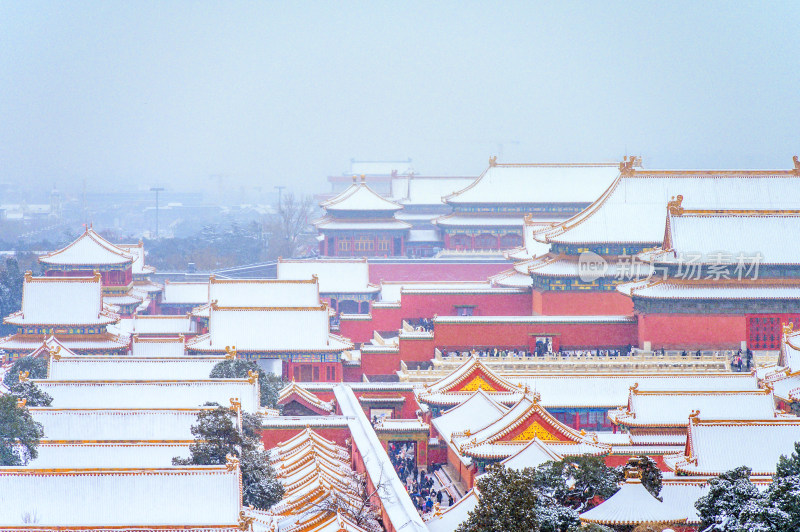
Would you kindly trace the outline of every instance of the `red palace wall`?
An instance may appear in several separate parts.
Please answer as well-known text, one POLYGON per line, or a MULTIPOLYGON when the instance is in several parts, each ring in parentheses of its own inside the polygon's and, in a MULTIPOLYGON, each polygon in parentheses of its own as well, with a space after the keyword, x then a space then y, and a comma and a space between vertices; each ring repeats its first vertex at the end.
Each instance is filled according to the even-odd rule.
MULTIPOLYGON (((368 376, 385 375, 394 375, 400 368, 401 356, 399 352, 390 354, 382 353, 366 353, 362 352, 361 357, 361 373, 368 376)), ((430 354, 426 360, 433 358, 433 350, 430 354)))
POLYGON ((483 294, 475 293, 453 294, 419 293, 403 293, 401 298, 402 318, 431 318, 435 315, 444 316, 457 316, 457 306, 473 306, 473 315, 480 316, 532 316, 532 301, 529 293, 521 293, 483 294))
MULTIPOLYGON (((430 339, 410 338, 403 338, 401 337, 399 341, 399 350, 400 352, 399 359, 407 363, 412 362, 426 362, 431 360, 434 356, 434 350, 436 343, 435 337, 430 339)), ((398 365, 393 371, 400 370, 398 361, 398 365)))
POLYGON ((379 263, 369 262, 369 270, 370 282, 377 284, 382 281, 486 281, 487 278, 510 268, 510 263, 506 262, 488 263, 435 263, 419 261, 415 262, 379 263))
POLYGON ((643 314, 638 316, 639 325, 638 338, 639 347, 643 347, 646 341, 651 342, 651 349, 657 349, 740 349, 742 341, 746 340, 747 336, 746 316, 739 315, 665 314, 643 314))
MULTIPOLYGON (((393 391, 354 391, 356 397, 367 394, 371 397, 379 397, 383 396, 390 397, 395 397, 401 394, 405 399, 395 418, 400 419, 417 419, 416 411, 420 408, 412 391, 393 391)), ((335 399, 334 391, 315 391, 312 393, 324 401, 330 401, 335 399)), ((368 418, 370 418, 370 405, 362 404, 363 409, 368 418)))
POLYGON ((633 306, 632 299, 616 291, 593 292, 571 291, 549 291, 539 292, 534 289, 532 297, 532 313, 544 315, 629 315, 633 314, 633 306))
MULTIPOLYGON (((623 466, 627 464, 628 460, 635 455, 609 455, 603 457, 604 463, 609 467, 623 466)), ((664 459, 662 455, 647 454, 650 458, 654 460, 658 467, 663 472, 671 471, 664 462, 664 459)))
POLYGON ((529 316, 533 314, 531 294, 525 293, 481 294, 477 293, 451 294, 424 293, 406 293, 402 295, 400 308, 394 307, 387 308, 373 307, 371 311, 371 320, 341 318, 339 334, 357 343, 367 342, 373 338, 373 331, 395 331, 401 328, 403 319, 433 318, 434 315, 443 316, 456 316, 458 306, 471 306, 475 316, 529 316))
MULTIPOLYGON (((584 348, 620 347, 637 343, 637 327, 634 323, 596 324, 566 323, 559 324, 499 323, 452 324, 436 323, 435 328, 434 348, 483 346, 510 347, 530 347, 536 340, 530 335, 551 335, 558 336, 558 345, 564 349, 584 348)), ((403 350, 401 341, 402 360, 409 361, 403 350)))

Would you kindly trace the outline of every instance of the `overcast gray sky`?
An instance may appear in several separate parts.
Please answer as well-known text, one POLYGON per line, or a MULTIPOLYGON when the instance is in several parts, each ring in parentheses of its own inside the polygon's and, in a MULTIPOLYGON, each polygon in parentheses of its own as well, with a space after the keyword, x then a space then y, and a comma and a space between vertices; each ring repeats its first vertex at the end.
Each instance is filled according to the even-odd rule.
POLYGON ((1 1, 0 6, 0 180, 47 184, 81 180, 126 188, 136 183, 184 187, 223 173, 236 185, 259 182, 266 187, 281 183, 305 191, 326 189, 325 176, 347 171, 350 159, 413 159, 418 172, 426 174, 478 175, 490 156, 502 149, 500 161, 531 162, 618 160, 625 152, 643 155, 647 167, 791 167, 791 156, 800 152, 800 2, 684 2, 419 2, 39 2, 1 1))

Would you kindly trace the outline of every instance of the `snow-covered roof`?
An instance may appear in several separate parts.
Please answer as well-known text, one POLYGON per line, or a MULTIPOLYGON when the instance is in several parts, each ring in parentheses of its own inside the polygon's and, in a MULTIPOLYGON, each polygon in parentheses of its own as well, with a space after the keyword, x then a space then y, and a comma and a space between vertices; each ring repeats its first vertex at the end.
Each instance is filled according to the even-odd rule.
POLYGON ((514 268, 509 269, 489 277, 489 281, 494 285, 503 287, 516 288, 528 288, 532 286, 532 280, 530 275, 520 273, 514 268))
POLYGON ((36 277, 26 274, 23 285, 22 306, 19 312, 9 315, 4 321, 16 325, 104 325, 116 322, 120 318, 103 307, 102 298, 102 284, 99 274, 92 277, 36 277))
POLYGON ((444 203, 443 198, 465 188, 475 181, 476 177, 443 177, 410 176, 392 179, 392 199, 400 204, 410 206, 438 206, 444 203))
POLYGON ((134 256, 130 253, 104 239, 90 227, 76 240, 62 249, 40 256, 38 261, 50 265, 63 265, 78 266, 109 265, 107 266, 133 264, 134 256))
POLYGON ((504 378, 492 370, 477 356, 471 356, 468 360, 448 375, 429 385, 418 394, 421 398, 428 394, 453 392, 457 391, 462 392, 472 392, 481 389, 487 392, 512 392, 522 391, 522 387, 504 378))
POLYGON ((535 239, 534 235, 538 232, 546 229, 548 225, 555 226, 558 222, 550 224, 544 223, 541 220, 527 216, 524 218, 523 233, 523 244, 521 247, 506 251, 507 258, 514 260, 523 260, 530 259, 547 254, 550 248, 549 244, 543 243, 535 239))
POLYGON ((487 281, 383 281, 380 286, 380 302, 397 302, 401 301, 402 293, 408 292, 417 293, 471 293, 475 291, 483 291, 492 289, 492 285, 487 281))
POLYGON ((426 522, 429 532, 452 532, 457 529, 459 525, 468 519, 468 514, 476 508, 479 503, 478 488, 472 488, 460 499, 454 504, 445 510, 438 513, 434 513, 426 522))
POLYGON ((323 401, 318 397, 304 388, 293 380, 279 392, 278 399, 278 404, 285 404, 293 400, 297 401, 315 410, 319 410, 323 412, 330 413, 334 411, 334 401, 323 401))
POLYGON ((51 380, 161 380, 165 379, 182 380, 207 379, 215 365, 227 358, 223 356, 202 357, 194 356, 159 357, 106 356, 50 356, 48 376, 51 380))
POLYGON ((678 472, 694 475, 717 475, 740 466, 748 466, 755 475, 774 475, 779 457, 793 453, 795 442, 800 441, 800 419, 775 419, 767 421, 723 421, 703 420, 693 417, 689 425, 686 452, 665 462, 678 472))
POLYGON ((209 282, 210 301, 214 302, 223 307, 308 307, 319 305, 319 286, 317 280, 309 275, 300 279, 219 279, 212 276, 209 282))
POLYGON ((453 432, 464 432, 468 430, 473 432, 489 423, 497 420, 508 411, 507 407, 495 401, 481 389, 478 389, 462 403, 449 410, 442 415, 432 420, 433 425, 445 441, 450 441, 453 432))
POLYGON ((151 266, 145 265, 145 254, 143 244, 141 241, 136 244, 117 244, 118 247, 133 257, 132 272, 135 275, 147 275, 155 272, 155 268, 151 266))
POLYGON ((671 251, 662 256, 658 262, 683 262, 689 264, 709 263, 716 264, 726 263, 736 266, 738 256, 751 257, 760 254, 759 264, 800 264, 800 257, 781 235, 800 234, 800 211, 789 212, 773 211, 690 211, 674 206, 668 214, 664 247, 671 251))
POLYGON ((536 239, 543 242, 570 244, 616 243, 662 244, 668 203, 674 196, 683 195, 683 208, 692 209, 792 210, 800 208, 800 177, 791 171, 726 170, 720 171, 703 171, 697 170, 677 171, 633 170, 619 176, 606 193, 596 195, 597 201, 580 213, 550 229, 537 234, 536 239))
POLYGON ((209 282, 171 282, 168 280, 164 282, 164 290, 162 298, 162 304, 169 304, 196 305, 201 305, 209 302, 209 282))
POLYGON ((688 508, 666 503, 658 500, 644 487, 640 479, 630 477, 621 487, 619 491, 598 506, 580 514, 581 522, 615 525, 629 525, 643 523, 673 523, 686 521, 688 508))
POLYGON ((563 459, 563 456, 555 452, 548 446, 539 439, 535 438, 517 452, 505 459, 501 462, 506 468, 520 470, 527 468, 535 468, 544 463, 551 461, 555 462, 563 459))
MULTIPOLYGON (((521 214, 517 216, 503 215, 474 215, 457 213, 453 213, 435 218, 435 225, 443 227, 473 227, 488 227, 511 228, 520 229, 524 222, 524 216, 521 214)), ((554 218, 550 221, 556 221, 560 218, 554 218)))
POLYGON ((603 193, 620 173, 618 163, 552 164, 499 164, 493 161, 487 169, 469 186, 445 198, 447 203, 455 205, 492 203, 497 204, 590 203, 603 193))
MULTIPOLYGON (((541 404, 547 408, 560 407, 621 407, 627 405, 630 387, 638 383, 640 390, 652 390, 725 391, 747 390, 754 391, 758 389, 756 378, 750 374, 712 373, 661 373, 625 374, 615 373, 579 375, 573 374, 554 373, 555 374, 507 374, 502 377, 520 390, 512 393, 488 393, 494 400, 506 404, 512 404, 519 400, 525 385, 530 390, 537 390, 542 396, 541 404)), ((434 390, 430 393, 419 391, 420 399, 432 404, 453 405, 463 402, 470 394, 460 392, 446 391, 442 393, 434 390)), ((486 364, 491 371, 497 373, 490 364, 486 364)))
POLYGON ((171 467, 173 457, 188 457, 190 445, 195 442, 192 438, 184 441, 56 441, 40 441, 37 451, 39 456, 29 463, 28 467, 40 469, 69 468, 152 468, 171 467))
POLYGON ((115 526, 121 527, 216 526, 237 524, 240 510, 240 489, 241 475, 238 466, 230 469, 224 466, 173 467, 157 469, 62 469, 1 468, 0 476, 0 526, 65 527, 81 526, 96 529, 115 526), (28 524, 31 518, 35 519, 35 525, 28 524))
POLYGON ((609 413, 609 417, 617 424, 633 427, 663 427, 688 426, 691 413, 699 411, 703 419, 726 420, 767 420, 776 418, 774 398, 769 390, 747 391, 643 391, 633 388, 630 393, 628 405, 624 410, 609 413))
POLYGON ((789 279, 775 279, 763 278, 755 280, 744 279, 740 281, 736 279, 704 280, 674 279, 651 278, 647 280, 624 283, 617 286, 617 290, 632 297, 650 299, 698 299, 753 300, 757 299, 768 300, 795 300, 800 299, 800 281, 789 279))
POLYGON ((251 413, 259 408, 259 390, 257 377, 251 381, 247 379, 163 380, 137 381, 133 380, 125 381, 76 381, 32 380, 43 391, 53 397, 53 407, 65 408, 197 408, 208 402, 216 402, 222 405, 229 405, 231 397, 241 401, 242 409, 251 413))
POLYGON ((196 322, 187 315, 141 315, 135 314, 130 318, 125 318, 121 319, 118 325, 120 331, 128 334, 151 335, 171 335, 176 336, 182 334, 193 334, 197 333, 197 329, 196 322))
POLYGON ((381 196, 370 188, 363 179, 360 182, 354 177, 352 185, 336 196, 319 204, 327 211, 394 211, 402 209, 402 206, 381 196))
MULTIPOLYGON (((369 283, 369 265, 366 259, 325 259, 303 260, 289 260, 279 259, 277 266, 277 277, 281 280, 307 280, 317 275, 319 286, 319 292, 331 294, 376 293, 380 287, 369 283)), ((287 305, 288 306, 303 306, 297 304, 287 305)))
POLYGON ((131 356, 136 357, 178 357, 185 355, 185 339, 183 336, 171 337, 145 337, 134 335, 131 342, 130 349, 131 356))
POLYGON ((194 351, 221 351, 228 347, 234 347, 240 351, 277 352, 286 351, 315 351, 338 352, 351 348, 353 343, 329 333, 330 319, 326 305, 303 308, 276 308, 272 309, 216 307, 212 305, 209 320, 209 333, 187 341, 187 349, 194 351))
POLYGON ((165 440, 183 441, 192 439, 191 426, 197 423, 197 415, 206 408, 180 408, 176 409, 156 408, 135 409, 91 408, 28 407, 33 419, 43 426, 44 435, 46 440, 61 441, 90 440, 95 441, 123 440, 130 441, 165 440))

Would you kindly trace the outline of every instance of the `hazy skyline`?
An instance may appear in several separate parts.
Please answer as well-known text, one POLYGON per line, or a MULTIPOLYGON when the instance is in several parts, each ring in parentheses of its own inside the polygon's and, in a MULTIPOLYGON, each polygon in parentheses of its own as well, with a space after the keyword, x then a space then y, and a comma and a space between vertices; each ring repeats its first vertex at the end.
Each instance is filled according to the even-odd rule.
POLYGON ((619 160, 625 153, 642 155, 646 168, 792 167, 791 156, 800 153, 800 38, 796 28, 800 3, 665 3, 291 2, 0 2, 0 180, 46 186, 83 180, 106 189, 158 185, 181 188, 209 182, 209 175, 225 175, 233 187, 286 185, 302 192, 326 190, 325 176, 347 171, 350 159, 413 159, 417 171, 429 175, 478 175, 501 149, 500 162, 545 162, 619 160))

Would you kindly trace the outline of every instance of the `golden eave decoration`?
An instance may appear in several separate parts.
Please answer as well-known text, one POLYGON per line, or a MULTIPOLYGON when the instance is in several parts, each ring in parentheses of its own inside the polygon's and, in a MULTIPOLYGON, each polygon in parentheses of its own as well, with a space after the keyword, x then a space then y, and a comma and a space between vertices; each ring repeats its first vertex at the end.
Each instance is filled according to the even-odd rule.
POLYGON ((250 370, 248 370, 248 377, 247 379, 250 384, 255 384, 258 380, 258 372, 250 370))
POLYGON ((240 510, 239 517, 237 526, 240 531, 247 531, 252 530, 252 526, 255 519, 254 517, 247 516, 244 510, 240 510))
POLYGON ((231 454, 226 454, 226 462, 225 466, 228 471, 232 471, 240 466, 240 460, 235 456, 231 454))
POLYGON ((241 401, 237 398, 230 398, 230 410, 235 413, 241 410, 241 401))
POLYGON ((28 380, 30 374, 29 371, 23 371, 19 372, 19 381, 20 383, 25 382, 28 380))
POLYGON ((226 353, 225 358, 231 360, 231 359, 235 359, 237 356, 237 352, 235 344, 234 346, 225 346, 225 351, 226 353))
POLYGON ((675 216, 679 216, 684 213, 684 209, 682 205, 682 202, 684 198, 683 195, 672 196, 672 200, 668 202, 668 210, 671 215, 675 216))

